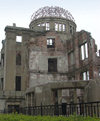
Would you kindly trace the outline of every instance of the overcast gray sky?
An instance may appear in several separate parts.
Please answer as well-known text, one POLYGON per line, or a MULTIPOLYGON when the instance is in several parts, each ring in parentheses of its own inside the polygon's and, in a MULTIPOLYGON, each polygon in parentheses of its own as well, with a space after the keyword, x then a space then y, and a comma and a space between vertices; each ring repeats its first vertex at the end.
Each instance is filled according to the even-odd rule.
MULTIPOLYGON (((100 0, 0 0, 0 42, 5 38, 5 34, 4 30, 5 26, 10 25, 11 25, 14 23, 16 23, 17 26, 22 27, 29 27, 30 19, 32 14, 41 7, 48 6, 57 6, 62 7, 70 12, 73 16, 77 25, 77 31, 84 30, 91 32, 92 37, 96 40, 96 45, 97 43, 99 50, 100 48, 100 36, 99 38, 100 32, 100 0)), ((0 47, 1 49, 1 45, 0 43, 0 47)))

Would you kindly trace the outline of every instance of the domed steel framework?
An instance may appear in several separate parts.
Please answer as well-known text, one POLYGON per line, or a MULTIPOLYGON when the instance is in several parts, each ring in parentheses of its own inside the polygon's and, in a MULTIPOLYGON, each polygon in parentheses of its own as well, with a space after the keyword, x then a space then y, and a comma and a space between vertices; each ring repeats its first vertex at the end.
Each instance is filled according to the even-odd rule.
POLYGON ((33 21, 39 18, 47 17, 51 17, 64 18, 68 20, 70 20, 74 22, 75 21, 73 17, 70 12, 67 12, 69 11, 59 7, 55 7, 51 6, 51 7, 46 6, 46 7, 41 8, 34 13, 33 14, 31 17, 32 22, 33 21))

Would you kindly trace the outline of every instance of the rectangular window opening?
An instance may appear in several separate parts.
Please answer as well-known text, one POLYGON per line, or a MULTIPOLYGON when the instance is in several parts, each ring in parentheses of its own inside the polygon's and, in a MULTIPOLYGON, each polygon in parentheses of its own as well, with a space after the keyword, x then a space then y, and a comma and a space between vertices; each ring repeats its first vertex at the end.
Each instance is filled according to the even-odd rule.
POLYGON ((0 87, 1 90, 3 90, 4 84, 4 80, 5 79, 1 78, 0 87))
POLYGON ((87 72, 83 72, 83 80, 89 80, 89 71, 85 71, 87 72))
POLYGON ((58 23, 55 23, 55 31, 58 31, 58 23))
POLYGON ((70 33, 73 34, 73 28, 70 24, 70 33))
POLYGON ((17 42, 21 43, 22 41, 22 36, 16 36, 16 42, 17 42))
POLYGON ((57 72, 57 58, 49 58, 48 61, 48 72, 57 72))
POLYGON ((63 31, 65 31, 65 24, 63 24, 63 31))
POLYGON ((4 66, 4 54, 1 54, 1 65, 4 66))
POLYGON ((21 91, 21 76, 16 76, 16 91, 21 91))
POLYGON ((59 31, 62 31, 62 24, 59 24, 59 31))
POLYGON ((45 23, 41 23, 41 26, 45 26, 45 23))
POLYGON ((21 65, 21 54, 19 53, 17 54, 16 55, 16 65, 21 65))
POLYGON ((48 23, 46 23, 46 30, 50 30, 50 24, 48 23))
POLYGON ((55 39, 51 38, 48 38, 47 41, 47 48, 54 48, 55 46, 55 39))
POLYGON ((88 46, 86 42, 85 44, 81 45, 81 59, 83 60, 87 58, 88 58, 88 46))
POLYGON ((87 71, 87 80, 89 80, 89 71, 87 71))
POLYGON ((85 44, 85 53, 87 59, 88 57, 88 47, 86 42, 85 44))
POLYGON ((55 31, 65 31, 66 25, 64 24, 55 23, 55 31))
POLYGON ((41 24, 36 25, 39 26, 41 26, 41 24))
POLYGON ((84 72, 83 75, 83 80, 86 80, 86 72, 84 72))
POLYGON ((84 46, 82 44, 81 49, 81 57, 83 61, 85 58, 84 50, 84 46))

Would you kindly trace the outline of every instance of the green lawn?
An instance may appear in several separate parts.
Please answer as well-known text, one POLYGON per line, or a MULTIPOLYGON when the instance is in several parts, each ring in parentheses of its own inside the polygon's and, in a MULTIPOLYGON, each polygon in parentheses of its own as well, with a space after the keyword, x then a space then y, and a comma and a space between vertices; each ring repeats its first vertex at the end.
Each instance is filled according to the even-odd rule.
POLYGON ((95 117, 94 118, 90 117, 75 116, 66 117, 62 116, 29 116, 23 115, 19 114, 21 115, 15 114, 0 114, 0 121, 100 121, 100 119, 95 117))

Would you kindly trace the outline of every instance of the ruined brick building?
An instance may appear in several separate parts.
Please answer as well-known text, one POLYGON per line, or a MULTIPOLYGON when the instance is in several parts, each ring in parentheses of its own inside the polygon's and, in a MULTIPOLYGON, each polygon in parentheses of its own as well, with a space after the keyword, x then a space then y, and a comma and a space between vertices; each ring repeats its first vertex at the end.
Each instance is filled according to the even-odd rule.
POLYGON ((68 103, 72 103, 86 101, 96 101, 100 100, 100 97, 98 93, 99 89, 100 64, 100 56, 97 56, 96 51, 97 53, 97 47, 95 41, 92 37, 90 33, 84 30, 76 31, 76 24, 71 14, 66 10, 62 8, 58 7, 45 7, 41 8, 32 15, 32 19, 30 23, 29 28, 16 27, 16 25, 10 26, 5 26, 5 36, 6 34, 5 40, 2 41, 1 57, 0 74, 0 110, 3 110, 7 108, 13 107, 34 106, 42 104, 46 105, 47 104, 60 104, 64 102, 68 103), (93 82, 98 82, 96 83, 93 82))

